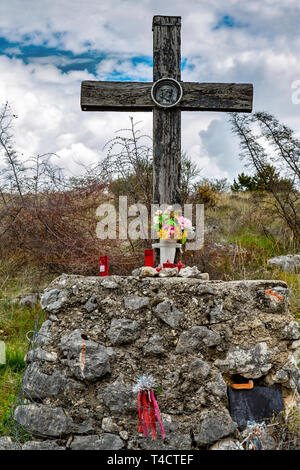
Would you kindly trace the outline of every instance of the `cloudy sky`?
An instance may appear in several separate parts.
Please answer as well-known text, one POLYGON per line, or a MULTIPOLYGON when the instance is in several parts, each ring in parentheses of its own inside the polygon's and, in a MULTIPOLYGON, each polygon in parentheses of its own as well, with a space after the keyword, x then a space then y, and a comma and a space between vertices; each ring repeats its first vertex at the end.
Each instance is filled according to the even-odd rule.
MULTIPOLYGON (((104 155, 103 145, 121 128, 128 127, 130 113, 103 112, 89 113, 80 111, 80 85, 82 80, 118 80, 152 81, 152 15, 177 15, 182 17, 182 80, 187 81, 254 83, 254 110, 267 110, 300 133, 300 39, 299 35, 300 5, 298 0, 84 0, 0 0, 0 104, 9 101, 18 117, 15 126, 16 146, 25 155, 55 152, 60 156, 58 163, 75 175, 81 171, 80 162, 87 164, 97 161, 104 155)), ((227 177, 231 180, 244 168, 238 157, 238 140, 231 133, 226 113, 202 112, 184 112, 182 116, 182 147, 199 165, 205 177, 227 177)), ((152 135, 152 113, 134 113, 135 120, 141 121, 140 129, 152 135)))

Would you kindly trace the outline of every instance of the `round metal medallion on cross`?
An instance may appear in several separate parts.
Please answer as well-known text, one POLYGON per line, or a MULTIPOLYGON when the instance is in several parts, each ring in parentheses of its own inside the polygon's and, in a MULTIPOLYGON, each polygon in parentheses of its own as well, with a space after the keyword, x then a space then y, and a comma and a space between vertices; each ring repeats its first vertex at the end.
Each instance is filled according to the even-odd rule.
POLYGON ((163 78, 153 83, 151 90, 151 96, 156 105, 164 108, 168 108, 172 107, 176 105, 180 102, 183 93, 181 84, 176 80, 172 78, 163 78))

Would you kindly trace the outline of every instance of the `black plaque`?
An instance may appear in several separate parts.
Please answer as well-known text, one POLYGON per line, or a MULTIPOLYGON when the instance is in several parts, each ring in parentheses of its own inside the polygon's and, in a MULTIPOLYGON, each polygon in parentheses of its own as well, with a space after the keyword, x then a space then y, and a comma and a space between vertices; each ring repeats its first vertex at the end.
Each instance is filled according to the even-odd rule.
POLYGON ((262 422, 271 418, 276 414, 277 414, 284 410, 284 407, 281 388, 280 384, 275 386, 267 387, 257 386, 250 390, 236 390, 228 386, 228 393, 231 418, 237 423, 240 429, 247 427, 247 421, 262 422))

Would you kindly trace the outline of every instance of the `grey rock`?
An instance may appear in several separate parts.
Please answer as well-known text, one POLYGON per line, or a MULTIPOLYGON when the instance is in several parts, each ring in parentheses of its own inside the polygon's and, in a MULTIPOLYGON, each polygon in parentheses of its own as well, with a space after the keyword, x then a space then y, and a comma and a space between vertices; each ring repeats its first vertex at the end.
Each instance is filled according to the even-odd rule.
POLYGON ((125 297, 124 300, 124 304, 126 309, 132 310, 134 311, 139 310, 145 307, 148 307, 150 303, 150 301, 148 297, 143 297, 134 296, 130 297, 125 297))
POLYGON ((131 275, 134 277, 139 277, 141 273, 141 269, 143 268, 136 268, 132 271, 131 275))
POLYGON ((107 348, 100 344, 89 340, 83 340, 79 328, 70 333, 68 333, 61 338, 60 347, 63 352, 67 355, 69 367, 76 378, 85 379, 91 381, 93 381, 104 376, 110 372, 110 362, 111 350, 108 354, 107 348), (83 346, 85 346, 84 365, 81 364, 81 354, 83 346))
POLYGON ((189 434, 186 430, 186 428, 182 429, 178 429, 177 421, 172 419, 172 415, 161 413, 161 418, 166 437, 167 438, 163 439, 160 428, 161 427, 157 426, 157 440, 152 441, 149 437, 147 438, 142 436, 131 440, 128 444, 128 449, 157 450, 191 450, 191 438, 189 434))
POLYGON ((181 319, 184 315, 184 313, 180 311, 174 306, 172 304, 170 300, 169 299, 165 299, 164 301, 159 303, 153 310, 156 316, 157 316, 163 321, 171 327, 174 328, 178 325, 181 319))
POLYGON ((209 309, 209 312, 210 324, 214 324, 219 323, 223 321, 225 321, 231 318, 232 314, 231 312, 227 312, 223 310, 223 301, 218 301, 220 302, 214 302, 214 303, 213 307, 209 309))
POLYGON ((52 313, 49 317, 49 319, 53 322, 58 322, 59 320, 57 316, 53 314, 52 313))
POLYGON ((268 265, 274 266, 279 268, 286 272, 291 272, 289 273, 297 272, 300 268, 300 254, 291 255, 289 254, 287 255, 283 255, 271 258, 267 262, 268 265))
POLYGON ((67 380, 65 376, 57 369, 51 376, 41 372, 37 363, 33 361, 27 368, 24 374, 22 384, 23 391, 26 397, 30 399, 36 399, 48 397, 52 397, 62 395, 66 386, 67 380))
POLYGON ((49 290, 45 290, 41 298, 41 305, 43 309, 50 313, 55 312, 56 312, 61 309, 63 305, 67 302, 68 298, 67 296, 68 294, 67 290, 64 290, 53 289, 49 290))
POLYGON ((102 421, 101 428, 104 432, 112 433, 117 432, 118 432, 119 428, 117 424, 115 423, 111 417, 104 417, 102 421))
POLYGON ((26 362, 44 361, 45 362, 56 362, 57 360, 57 353, 55 352, 48 352, 44 350, 41 348, 37 348, 29 351, 26 356, 26 362))
POLYGON ((192 361, 191 362, 189 366, 191 373, 194 378, 194 379, 202 381, 206 379, 210 372, 210 367, 208 363, 204 361, 199 358, 197 358, 192 361))
POLYGON ((284 383, 285 387, 293 389, 298 388, 298 383, 300 386, 300 368, 299 370, 295 357, 291 356, 288 361, 284 364, 282 368, 277 371, 273 377, 272 383, 284 383))
POLYGON ((202 274, 196 266, 191 267, 187 266, 189 267, 182 268, 178 274, 179 277, 188 278, 200 278, 201 273, 202 274))
POLYGON ((239 443, 234 441, 230 439, 224 439, 220 441, 219 441, 209 448, 209 450, 219 450, 223 451, 234 450, 243 450, 241 445, 239 445, 239 443))
POLYGON ((258 290, 257 292, 258 298, 259 298, 264 310, 271 313, 280 313, 286 315, 288 312, 289 300, 290 292, 287 288, 280 286, 275 286, 270 289, 258 290))
POLYGON ((133 442, 136 449, 147 450, 191 450, 191 437, 187 434, 176 433, 172 433, 167 435, 165 440, 159 438, 153 442, 150 438, 141 437, 130 443, 132 446, 133 442))
POLYGON ((51 342, 52 338, 51 329, 52 323, 50 320, 46 320, 42 325, 39 331, 38 332, 36 339, 36 344, 41 347, 46 346, 51 342))
POLYGON ((98 302, 99 296, 95 294, 93 294, 84 305, 83 308, 89 313, 90 313, 95 310, 98 306, 98 302))
POLYGON ((227 353, 225 360, 216 360, 215 365, 221 370, 233 374, 239 374, 247 378, 258 378, 264 375, 272 368, 272 364, 271 360, 273 355, 272 350, 270 350, 265 342, 257 343, 253 348, 248 349, 244 349, 240 347, 236 347, 227 353))
POLYGON ((198 351, 203 345, 207 347, 212 347, 217 345, 221 342, 221 338, 219 334, 205 327, 201 326, 195 326, 185 331, 180 335, 176 348, 176 353, 183 353, 187 352, 198 351))
POLYGON ((59 437, 69 433, 73 429, 71 421, 65 414, 61 407, 50 407, 46 405, 36 404, 30 404, 26 405, 21 405, 16 408, 14 416, 14 419, 30 433, 35 435, 59 437))
POLYGON ((222 410, 215 410, 206 412, 204 418, 201 422, 199 435, 195 436, 196 442, 200 445, 205 445, 213 443, 229 435, 234 432, 237 428, 237 424, 233 422, 229 413, 226 409, 222 410))
POLYGON ((188 278, 192 278, 196 276, 194 275, 200 274, 200 272, 196 266, 192 267, 188 266, 189 267, 181 268, 178 274, 178 277, 188 278))
POLYGON ((146 354, 156 356, 154 355, 159 355, 163 354, 165 350, 163 344, 164 340, 162 336, 156 334, 151 337, 150 337, 149 341, 145 344, 143 348, 143 352, 146 354))
POLYGON ((174 268, 162 268, 159 272, 159 277, 163 277, 161 278, 168 277, 176 277, 178 274, 178 268, 176 267, 174 268))
POLYGON ((21 296, 19 303, 20 306, 25 306, 31 308, 33 308, 39 301, 39 296, 36 292, 36 294, 27 295, 25 296, 21 296))
POLYGON ((47 440, 45 441, 28 441, 22 446, 22 450, 65 450, 65 448, 57 444, 56 441, 52 440, 47 440))
POLYGON ((195 266, 191 267, 186 267, 181 269, 178 274, 178 277, 185 278, 194 278, 202 280, 209 280, 209 274, 207 273, 201 273, 197 267, 195 266))
POLYGON ((124 383, 122 374, 120 374, 116 381, 112 384, 108 384, 102 396, 98 393, 98 398, 102 398, 104 403, 109 409, 112 414, 125 414, 129 412, 136 411, 136 396, 132 390, 132 386, 126 386, 124 383))
POLYGON ((3 436, 5 437, 0 437, 0 450, 21 450, 21 446, 16 442, 12 441, 11 437, 7 436, 3 436))
POLYGON ((113 434, 105 433, 100 436, 96 435, 82 436, 75 436, 73 441, 70 446, 70 450, 121 450, 124 446, 124 442, 120 438, 120 437, 113 434))
POLYGON ((140 271, 140 275, 143 277, 156 277, 158 276, 158 272, 155 268, 147 266, 148 267, 142 267, 140 271))
POLYGON ((220 372, 219 374, 217 374, 214 380, 209 382, 206 386, 206 391, 210 394, 219 398, 219 399, 227 402, 227 386, 220 372))
POLYGON ((298 323, 296 321, 292 321, 286 325, 283 330, 284 338, 291 340, 297 340, 300 338, 299 327, 298 323))
POLYGON ((127 441, 129 437, 128 432, 126 431, 120 431, 119 436, 120 434, 121 439, 127 441))
POLYGON ((107 333, 110 340, 113 345, 118 345, 132 342, 137 339, 139 335, 138 326, 138 322, 125 318, 120 319, 114 319, 112 320, 110 328, 107 333))
POLYGON ((101 282, 101 286, 105 287, 107 289, 117 289, 119 286, 119 284, 115 281, 109 277, 104 277, 104 278, 101 282))

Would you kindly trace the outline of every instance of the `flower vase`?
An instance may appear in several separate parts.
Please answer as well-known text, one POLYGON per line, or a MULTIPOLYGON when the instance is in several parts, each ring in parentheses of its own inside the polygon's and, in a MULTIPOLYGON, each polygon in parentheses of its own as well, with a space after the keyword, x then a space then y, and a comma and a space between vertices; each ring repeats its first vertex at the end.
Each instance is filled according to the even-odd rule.
POLYGON ((160 242, 152 245, 153 248, 159 248, 160 250, 160 267, 163 267, 163 264, 169 261, 170 263, 174 263, 176 251, 176 248, 180 248, 181 244, 177 243, 177 241, 173 239, 169 239, 165 240, 160 240, 160 242))

